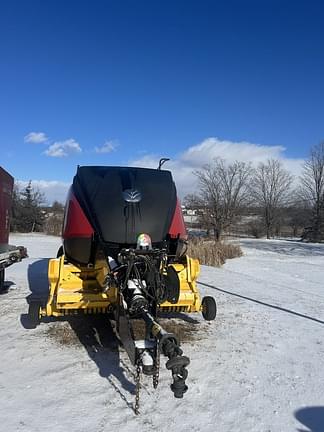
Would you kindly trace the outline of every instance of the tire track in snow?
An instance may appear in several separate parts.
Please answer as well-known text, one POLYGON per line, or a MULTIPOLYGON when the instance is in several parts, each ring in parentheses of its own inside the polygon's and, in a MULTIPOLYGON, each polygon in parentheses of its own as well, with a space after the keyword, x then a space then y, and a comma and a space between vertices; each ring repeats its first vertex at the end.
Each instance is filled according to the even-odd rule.
POLYGON ((197 283, 200 284, 200 285, 217 290, 225 294, 231 295, 236 297, 256 303, 261 305, 281 311, 303 318, 322 324, 324 324, 324 321, 318 319, 283 307, 277 305, 273 305, 256 299, 236 293, 231 292, 215 286, 200 282, 197 283))

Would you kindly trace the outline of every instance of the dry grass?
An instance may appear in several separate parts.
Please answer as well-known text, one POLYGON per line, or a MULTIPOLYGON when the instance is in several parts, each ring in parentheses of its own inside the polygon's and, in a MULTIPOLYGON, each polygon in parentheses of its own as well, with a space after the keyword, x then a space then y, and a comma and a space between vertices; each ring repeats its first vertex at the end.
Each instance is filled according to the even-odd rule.
POLYGON ((55 323, 49 326, 46 330, 46 336, 58 343, 59 345, 70 346, 81 346, 80 341, 76 334, 69 324, 70 323, 64 322, 58 322, 60 323, 55 323))
MULTIPOLYGON (((58 322, 50 324, 46 329, 45 334, 49 339, 59 345, 66 347, 70 346, 79 347, 83 345, 88 346, 93 346, 98 344, 112 350, 114 344, 118 343, 115 336, 105 322, 98 321, 95 325, 95 331, 93 332, 93 325, 91 320, 83 319, 77 319, 72 322, 73 328, 69 322, 58 322)), ((198 327, 196 323, 184 321, 180 318, 160 318, 158 321, 166 331, 174 334, 181 343, 194 341, 198 327)), ((135 339, 145 339, 145 324, 143 320, 137 319, 133 319, 132 323, 135 339)))
POLYGON ((243 253, 239 245, 236 244, 226 243, 222 241, 217 242, 212 240, 193 239, 189 241, 187 254, 191 257, 199 259, 200 263, 206 265, 218 267, 222 266, 225 262, 227 258, 228 259, 239 257, 243 255, 243 253))
POLYGON ((161 325, 167 332, 172 333, 176 336, 181 343, 186 342, 194 341, 197 337, 196 333, 198 330, 197 324, 189 323, 191 322, 182 321, 179 319, 160 319, 159 322, 161 325))
MULTIPOLYGON (((160 318, 158 321, 165 331, 172 333, 177 337, 180 342, 189 342, 195 340, 195 334, 198 329, 197 324, 190 322, 183 321, 181 318, 160 318)), ((145 324, 142 320, 134 319, 132 323, 135 339, 145 339, 145 324)))

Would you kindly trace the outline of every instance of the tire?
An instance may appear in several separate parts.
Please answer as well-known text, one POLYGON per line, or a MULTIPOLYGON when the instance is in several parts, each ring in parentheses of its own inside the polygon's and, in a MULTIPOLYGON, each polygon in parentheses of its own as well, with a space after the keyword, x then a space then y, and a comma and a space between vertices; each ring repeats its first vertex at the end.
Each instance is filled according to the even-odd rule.
POLYGON ((0 292, 5 291, 4 285, 5 277, 5 270, 4 268, 0 270, 0 292))
POLYGON ((63 246, 60 246, 58 250, 56 258, 60 258, 64 253, 63 246))
POLYGON ((202 299, 202 314, 204 319, 208 321, 214 320, 216 316, 217 312, 217 307, 216 302, 214 298, 210 296, 207 296, 202 299))
POLYGON ((40 323, 41 318, 40 317, 40 311, 41 307, 40 303, 34 301, 29 304, 28 315, 30 324, 32 325, 32 328, 36 328, 40 323))

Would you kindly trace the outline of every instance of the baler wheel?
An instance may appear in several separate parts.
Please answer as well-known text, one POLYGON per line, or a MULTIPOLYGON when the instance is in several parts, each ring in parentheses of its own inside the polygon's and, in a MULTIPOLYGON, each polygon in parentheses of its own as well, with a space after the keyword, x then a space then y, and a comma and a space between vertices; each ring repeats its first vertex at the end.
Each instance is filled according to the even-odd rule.
POLYGON ((216 316, 217 312, 217 306, 214 298, 210 296, 207 296, 202 299, 202 314, 204 319, 208 321, 214 320, 216 316))
POLYGON ((39 302, 33 301, 29 304, 28 314, 30 323, 34 329, 35 328, 40 324, 41 317, 40 314, 41 306, 39 302))

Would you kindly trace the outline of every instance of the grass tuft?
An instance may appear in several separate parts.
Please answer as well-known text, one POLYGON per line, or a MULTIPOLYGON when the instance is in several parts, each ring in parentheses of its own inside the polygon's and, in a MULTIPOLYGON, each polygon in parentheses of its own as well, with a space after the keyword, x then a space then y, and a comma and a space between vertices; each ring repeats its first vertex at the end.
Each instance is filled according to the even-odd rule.
POLYGON ((58 322, 60 323, 55 323, 46 328, 46 335, 51 339, 56 341, 59 345, 70 346, 76 346, 81 345, 79 340, 76 334, 67 322, 58 322))
POLYGON ((191 239, 188 244, 188 250, 187 252, 190 257, 199 259, 201 264, 206 265, 217 267, 221 266, 225 263, 227 259, 230 259, 242 256, 243 252, 238 244, 226 243, 222 241, 217 242, 213 240, 191 239))

